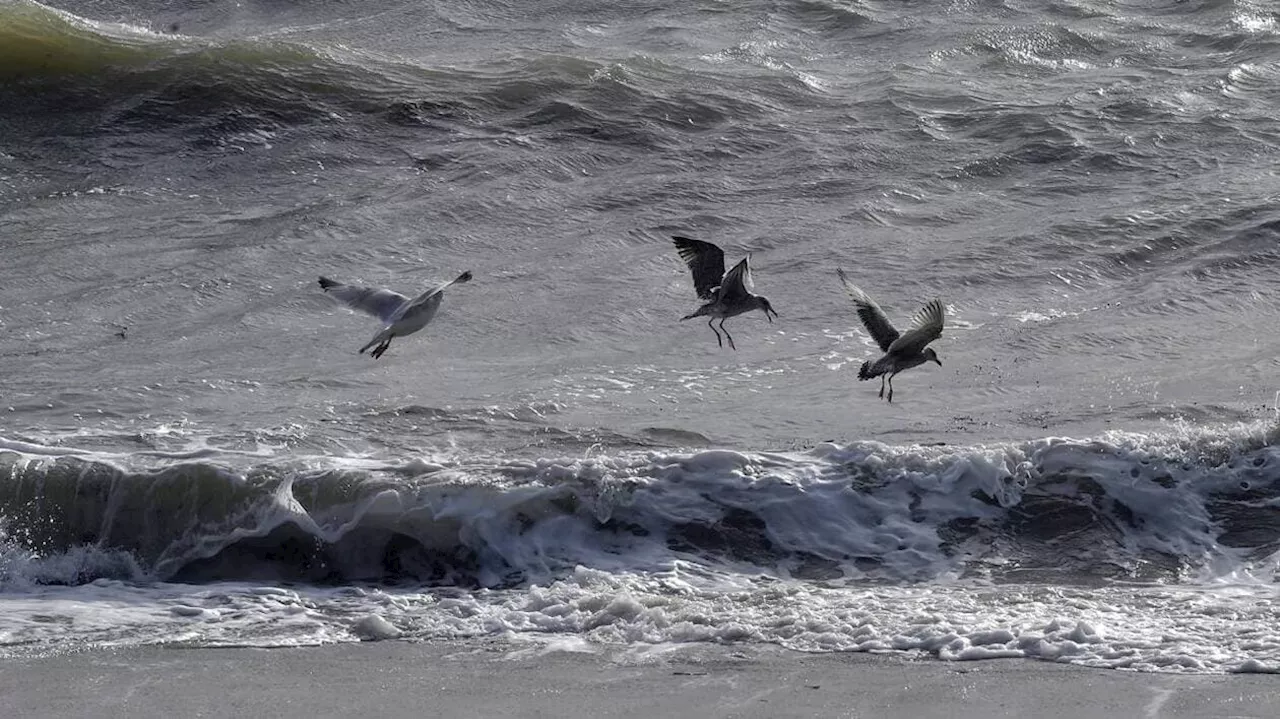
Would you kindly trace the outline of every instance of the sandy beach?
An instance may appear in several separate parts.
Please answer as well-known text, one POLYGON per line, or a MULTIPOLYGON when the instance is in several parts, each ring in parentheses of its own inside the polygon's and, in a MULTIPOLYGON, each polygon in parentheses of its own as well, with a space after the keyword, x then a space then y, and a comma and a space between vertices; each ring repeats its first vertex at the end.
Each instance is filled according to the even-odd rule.
POLYGON ((1145 674, 1021 660, 950 663, 894 655, 797 653, 760 645, 693 645, 670 648, 585 651, 583 644, 553 648, 486 641, 443 643, 380 642, 293 649, 189 649, 162 647, 83 652, 7 660, 0 675, 0 717, 278 716, 303 717, 364 715, 419 717, 891 717, 922 719, 933 717, 1143 717, 1147 718, 1274 717, 1280 714, 1280 683, 1274 676, 1145 674))

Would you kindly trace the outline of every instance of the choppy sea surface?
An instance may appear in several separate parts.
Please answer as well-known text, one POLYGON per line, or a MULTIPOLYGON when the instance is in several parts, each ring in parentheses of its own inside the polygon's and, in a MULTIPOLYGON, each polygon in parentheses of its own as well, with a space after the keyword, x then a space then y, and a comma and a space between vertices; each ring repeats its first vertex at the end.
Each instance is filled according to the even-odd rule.
POLYGON ((0 655, 122 645, 259 646, 491 636, 560 647, 763 641, 805 651, 907 651, 942 660, 1024 657, 1148 671, 1280 672, 1280 178, 1280 15, 1271 3, 1236 0, 762 0, 681 2, 160 2, 0 0, 0 655), (946 302, 948 324, 933 364, 898 375, 891 405, 855 372, 874 352, 834 274, 839 265, 900 323, 933 296, 946 302), (704 323, 677 321, 698 305, 671 234, 718 242, 732 260, 751 252, 757 287, 781 314, 772 325, 758 312, 728 321, 739 349, 719 348, 704 323), (476 280, 450 289, 435 322, 375 361, 356 353, 377 328, 320 293, 317 275, 415 293, 467 269, 476 280))

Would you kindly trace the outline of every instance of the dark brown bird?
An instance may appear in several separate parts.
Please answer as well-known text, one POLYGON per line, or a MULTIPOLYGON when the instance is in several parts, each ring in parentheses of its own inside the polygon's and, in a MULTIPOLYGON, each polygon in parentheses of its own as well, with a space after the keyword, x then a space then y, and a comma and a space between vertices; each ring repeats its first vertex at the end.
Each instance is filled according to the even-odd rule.
POLYGON ((725 319, 756 309, 764 311, 770 323, 777 314, 766 297, 751 293, 754 288, 748 257, 743 259, 726 273, 724 269, 724 253, 719 247, 711 243, 678 236, 674 236, 673 240, 679 254, 690 269, 698 298, 708 301, 692 313, 681 318, 682 321, 702 316, 709 316, 708 326, 715 332, 719 346, 723 348, 722 331, 731 348, 737 350, 733 339, 724 325, 725 319), (720 318, 720 331, 711 323, 720 318))
POLYGON ((837 268, 837 273, 846 291, 854 303, 858 315, 868 332, 884 353, 878 360, 863 362, 858 374, 859 380, 868 380, 878 376, 883 378, 879 397, 885 398, 885 387, 887 381, 888 391, 887 401, 892 402, 893 396, 892 378, 898 373, 930 361, 942 365, 934 350, 925 346, 940 337, 944 327, 945 312, 942 303, 936 299, 929 302, 914 316, 911 328, 905 333, 901 333, 891 324, 882 310, 868 295, 849 280, 842 269, 837 268))

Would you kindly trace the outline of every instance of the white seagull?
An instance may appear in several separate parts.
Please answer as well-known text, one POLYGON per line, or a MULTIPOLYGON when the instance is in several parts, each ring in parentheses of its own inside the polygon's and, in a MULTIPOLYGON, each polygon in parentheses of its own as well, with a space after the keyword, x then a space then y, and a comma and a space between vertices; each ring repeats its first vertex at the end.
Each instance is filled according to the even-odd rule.
POLYGON ((319 284, 323 290, 352 309, 362 311, 380 320, 384 325, 371 341, 358 350, 361 354, 372 348, 371 357, 378 359, 387 350, 392 339, 414 333, 426 326, 436 314, 443 298, 444 290, 455 283, 466 283, 472 279, 471 271, 466 271, 453 280, 430 289, 412 300, 391 290, 343 284, 323 276, 319 276, 319 284))

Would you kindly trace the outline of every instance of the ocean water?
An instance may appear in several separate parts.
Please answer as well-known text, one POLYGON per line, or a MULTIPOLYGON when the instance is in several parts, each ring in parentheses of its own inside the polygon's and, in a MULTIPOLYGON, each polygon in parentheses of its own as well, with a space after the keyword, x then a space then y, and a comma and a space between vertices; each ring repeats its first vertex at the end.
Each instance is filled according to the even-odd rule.
POLYGON ((663 647, 688 642, 768 642, 804 651, 904 651, 939 660, 1023 657, 1149 671, 1280 672, 1280 120, 1280 17, 1269 3, 1234 0, 816 0, 653 2, 58 2, 0 0, 0 655, 118 645, 259 646, 494 636, 522 645, 663 647), (937 365, 900 374, 889 405, 855 371, 874 352, 834 274, 839 265, 900 323, 933 296, 948 306, 937 365), (751 252, 757 287, 781 314, 730 319, 738 351, 718 347, 703 323, 677 321, 698 305, 671 234, 718 242, 731 260, 751 252), (356 353, 377 328, 320 293, 317 275, 415 293, 466 269, 476 280, 449 290, 436 321, 375 361, 356 353))

